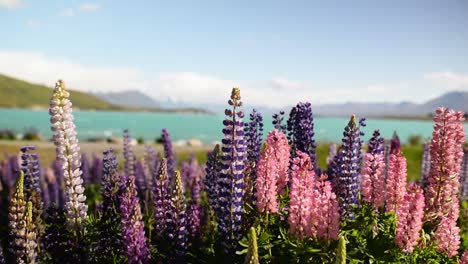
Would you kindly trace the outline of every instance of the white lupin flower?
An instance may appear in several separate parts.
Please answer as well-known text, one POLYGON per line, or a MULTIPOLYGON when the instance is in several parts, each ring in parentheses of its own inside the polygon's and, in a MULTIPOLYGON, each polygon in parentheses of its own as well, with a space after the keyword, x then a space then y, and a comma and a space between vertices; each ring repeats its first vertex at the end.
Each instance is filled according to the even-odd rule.
POLYGON ((81 177, 82 173, 81 169, 80 149, 78 145, 77 135, 73 121, 72 108, 72 104, 69 98, 70 94, 66 90, 63 82, 60 80, 56 83, 50 103, 51 129, 54 133, 54 143, 56 147, 56 151, 57 159, 62 162, 63 173, 63 177, 66 183, 67 191, 66 189, 67 199, 65 207, 67 212, 67 219, 69 226, 74 228, 78 231, 81 230, 81 224, 87 216, 86 196, 82 193, 84 193, 83 181, 81 177))

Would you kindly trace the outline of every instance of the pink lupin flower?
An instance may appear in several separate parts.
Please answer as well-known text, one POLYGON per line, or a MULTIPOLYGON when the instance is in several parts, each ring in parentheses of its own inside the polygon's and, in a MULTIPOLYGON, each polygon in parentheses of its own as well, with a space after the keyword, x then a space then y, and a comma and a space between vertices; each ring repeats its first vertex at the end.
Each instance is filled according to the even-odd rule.
POLYGON ((457 255, 460 244, 460 229, 457 225, 457 220, 459 213, 459 206, 457 201, 453 205, 448 215, 442 217, 442 219, 434 235, 436 245, 439 252, 444 252, 450 257, 457 255))
POLYGON ((365 156, 364 166, 362 172, 362 191, 363 199, 368 202, 372 203, 377 210, 380 206, 384 206, 385 198, 384 194, 385 190, 385 163, 383 154, 377 154, 367 153, 365 156))
POLYGON ((411 253, 416 245, 419 237, 422 226, 424 214, 424 198, 423 191, 417 184, 411 184, 403 199, 401 205, 397 209, 397 216, 398 220, 395 241, 398 246, 406 251, 411 253))
POLYGON ((463 153, 462 144, 465 140, 465 136, 463 123, 464 119, 464 113, 441 107, 437 109, 433 119, 435 123, 432 137, 430 150, 431 160, 431 166, 429 174, 429 182, 426 199, 426 220, 433 223, 439 222, 444 216, 448 214, 456 204, 458 206, 459 181, 458 176, 460 172, 463 153))
POLYGON ((317 189, 314 191, 317 193, 315 197, 316 198, 315 205, 316 209, 316 213, 315 218, 312 214, 311 217, 313 224, 312 228, 316 228, 317 237, 322 238, 328 240, 338 240, 338 235, 340 223, 340 215, 338 203, 337 198, 335 194, 332 190, 330 181, 326 181, 327 177, 326 175, 319 176, 319 180, 316 184, 317 189))
POLYGON ((288 177, 288 168, 290 155, 288 141, 286 137, 283 133, 273 129, 268 135, 265 151, 261 155, 259 160, 257 172, 256 187, 257 208, 262 212, 270 212, 274 213, 278 212, 277 197, 278 189, 281 190, 287 185, 288 177))
POLYGON ((313 166, 310 157, 305 153, 297 150, 297 157, 293 159, 291 178, 291 187, 289 195, 290 201, 288 222, 290 227, 289 232, 298 238, 302 238, 313 235, 311 227, 311 215, 314 208, 313 202, 314 200, 314 179, 315 175, 313 166))
POLYGON ((385 194, 386 202, 386 212, 397 212, 398 207, 401 203, 406 192, 407 165, 406 159, 402 154, 401 150, 397 150, 390 154, 389 160, 388 171, 386 186, 386 196, 385 194))
POLYGON ((465 250, 460 259, 459 264, 468 264, 468 250, 465 250))

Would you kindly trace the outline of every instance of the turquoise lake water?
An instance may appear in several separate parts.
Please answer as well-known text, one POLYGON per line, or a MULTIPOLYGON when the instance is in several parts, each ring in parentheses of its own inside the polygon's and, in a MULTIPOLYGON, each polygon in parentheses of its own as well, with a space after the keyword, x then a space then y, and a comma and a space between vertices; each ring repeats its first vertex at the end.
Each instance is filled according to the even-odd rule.
MULTIPOLYGON (((128 128, 134 138, 141 137, 147 140, 152 140, 160 136, 161 128, 168 128, 173 140, 199 139, 205 143, 219 142, 222 137, 222 121, 225 116, 219 115, 189 114, 161 113, 131 112, 97 111, 76 111, 74 115, 79 139, 98 137, 121 137, 123 129, 128 128)), ((50 124, 48 111, 44 110, 39 111, 19 109, 0 109, 0 128, 10 128, 19 133, 30 127, 36 128, 45 138, 51 138, 50 124)), ((411 135, 419 134, 426 138, 430 138, 432 131, 432 121, 375 119, 367 119, 367 126, 362 130, 366 133, 365 140, 369 139, 374 129, 379 129, 385 138, 390 138, 395 130, 399 134, 402 140, 406 140, 411 135)), ((343 129, 348 122, 349 118, 327 117, 316 117, 315 122, 316 141, 330 141, 339 142, 342 137, 343 129)), ((272 130, 271 117, 267 116, 264 118, 266 131, 272 130)), ((465 131, 467 126, 465 122, 465 131)))

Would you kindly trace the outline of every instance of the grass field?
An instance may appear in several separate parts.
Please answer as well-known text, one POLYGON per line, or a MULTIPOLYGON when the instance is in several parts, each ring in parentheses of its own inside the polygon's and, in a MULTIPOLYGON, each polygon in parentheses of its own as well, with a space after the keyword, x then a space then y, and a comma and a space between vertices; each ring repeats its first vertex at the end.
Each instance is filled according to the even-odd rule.
MULTIPOLYGON (((18 153, 21 147, 27 145, 36 145, 37 152, 40 157, 41 163, 45 165, 50 164, 55 158, 55 150, 54 146, 51 142, 5 141, 0 141, 0 153, 7 153, 9 154, 18 153)), ((422 146, 420 145, 415 146, 407 145, 403 145, 402 148, 404 154, 407 159, 408 169, 408 180, 415 180, 419 178, 421 168, 420 168, 422 153, 422 146)), ((199 162, 203 163, 206 162, 206 153, 214 147, 210 146, 195 147, 180 146, 174 146, 174 150, 179 156, 179 161, 187 160, 193 151, 199 162)), ((104 143, 81 142, 80 145, 82 153, 87 153, 90 158, 93 154, 101 156, 102 152, 110 147, 115 149, 117 154, 120 154, 122 150, 122 146, 118 144, 104 143)), ((319 166, 324 169, 326 168, 326 161, 328 154, 328 143, 319 143, 317 146, 317 154, 319 166)), ((133 148, 138 158, 142 158, 144 154, 144 145, 137 145, 133 148)), ((157 151, 162 151, 162 145, 158 144, 153 144, 157 151)), ((117 156, 122 160, 122 155, 117 156)))

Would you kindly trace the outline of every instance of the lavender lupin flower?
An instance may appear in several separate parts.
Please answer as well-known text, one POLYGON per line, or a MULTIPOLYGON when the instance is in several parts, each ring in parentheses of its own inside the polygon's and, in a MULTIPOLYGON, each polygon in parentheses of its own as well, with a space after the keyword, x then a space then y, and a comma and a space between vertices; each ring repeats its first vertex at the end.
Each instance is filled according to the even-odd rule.
POLYGON ((424 191, 429 183, 428 181, 430 170, 431 164, 431 158, 430 149, 431 145, 430 142, 426 142, 423 146, 423 151, 421 163, 421 174, 419 180, 418 178, 418 183, 424 191))
POLYGON ((217 189, 218 173, 219 175, 220 166, 219 166, 221 162, 220 158, 222 154, 219 145, 216 145, 213 151, 210 151, 207 156, 207 161, 205 170, 206 176, 204 182, 205 189, 207 193, 208 203, 213 211, 218 212, 217 193, 218 195, 217 189))
POLYGON ((393 136, 390 142, 390 153, 393 153, 401 149, 401 142, 399 137, 397 133, 395 131, 393 135, 393 136))
POLYGON ((278 112, 280 113, 276 113, 272 115, 273 120, 272 123, 275 129, 279 131, 279 132, 286 133, 286 125, 283 124, 284 116, 285 112, 283 111, 278 112))
MULTIPOLYGON (((351 207, 357 203, 358 183, 358 176, 360 171, 361 153, 362 140, 360 138, 363 134, 356 123, 356 118, 354 114, 350 120, 343 133, 342 146, 338 157, 337 164, 338 168, 335 177, 335 187, 341 209, 342 218, 355 218, 351 207)), ((360 119, 359 124, 361 126, 365 126, 364 119, 360 119)))
POLYGON ((67 217, 69 226, 74 228, 79 233, 82 228, 82 222, 86 219, 88 206, 85 204, 86 198, 84 194, 83 180, 81 177, 82 173, 81 168, 81 161, 79 153, 80 150, 76 136, 75 126, 73 122, 72 105, 69 99, 70 94, 66 90, 63 82, 60 79, 56 84, 50 103, 50 108, 49 112, 51 117, 52 131, 54 131, 54 141, 56 149, 57 160, 60 160, 64 173, 60 176, 64 178, 66 185, 67 198, 65 206, 67 213, 67 217))
POLYGON ((223 155, 221 158, 221 169, 218 178, 218 225, 220 233, 220 239, 224 249, 228 255, 234 255, 235 251, 242 236, 241 228, 243 209, 244 181, 244 174, 246 154, 243 125, 242 119, 244 116, 243 112, 237 109, 242 105, 240 93, 240 88, 233 88, 231 98, 228 102, 232 109, 226 109, 225 113, 227 117, 223 123, 225 127, 223 130, 224 136, 222 148, 223 155))
POLYGON ((121 224, 122 226, 122 240, 124 247, 124 254, 128 259, 128 263, 133 263, 137 264, 148 263, 150 258, 149 246, 145 235, 144 224, 142 217, 140 205, 136 188, 134 175, 127 178, 127 187, 120 197, 120 209, 122 216, 121 224))
POLYGON ((172 213, 171 206, 171 198, 170 193, 169 182, 167 174, 167 162, 163 157, 161 164, 159 168, 159 172, 154 173, 153 188, 154 216, 154 228, 156 235, 156 240, 162 241, 167 238, 167 223, 172 213))
POLYGON ((81 166, 82 176, 84 184, 88 184, 91 183, 91 169, 89 160, 87 155, 85 154, 87 153, 82 153, 81 158, 81 166))
POLYGON ((173 151, 171 139, 168 131, 165 127, 162 131, 162 140, 164 151, 164 156, 167 162, 167 171, 170 182, 174 176, 176 163, 175 155, 173 151))
MULTIPOLYGON (((291 146, 291 160, 297 157, 296 152, 301 151, 307 154, 311 159, 314 168, 317 173, 319 169, 317 165, 316 156, 316 146, 314 136, 314 126, 313 115, 311 105, 309 102, 299 102, 296 106, 292 108, 287 123, 288 139, 291 146)), ((317 175, 321 175, 318 172, 317 175)))
POLYGON ((124 165, 124 169, 125 175, 129 176, 127 177, 135 176, 135 171, 136 161, 135 154, 134 154, 131 142, 131 137, 130 133, 128 129, 125 129, 124 132, 123 142, 124 146, 123 145, 124 165))
POLYGON ((460 173, 460 188, 461 186, 460 195, 460 200, 464 201, 468 200, 468 145, 465 145, 463 151, 463 159, 461 164, 460 173))

